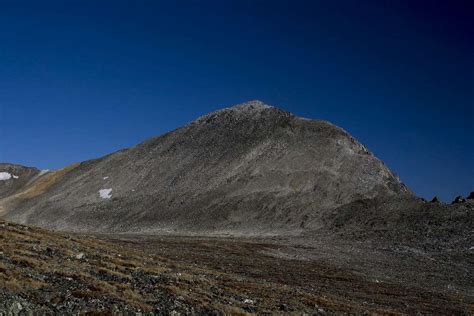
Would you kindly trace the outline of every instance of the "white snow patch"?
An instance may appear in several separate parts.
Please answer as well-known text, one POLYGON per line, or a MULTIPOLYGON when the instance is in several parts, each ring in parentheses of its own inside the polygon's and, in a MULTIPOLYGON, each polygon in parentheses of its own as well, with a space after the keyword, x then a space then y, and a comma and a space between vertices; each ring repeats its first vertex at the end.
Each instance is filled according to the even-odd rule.
POLYGON ((474 246, 472 246, 468 249, 470 250, 474 250, 474 246))
POLYGON ((111 196, 112 188, 108 189, 103 189, 99 190, 99 194, 101 198, 105 199, 109 199, 113 196, 111 196))
POLYGON ((16 175, 12 175, 12 176, 14 179, 18 179, 20 177, 16 175))
POLYGON ((102 178, 104 179, 102 180, 106 180, 110 177, 107 176, 102 178))
POLYGON ((11 179, 12 175, 10 173, 6 172, 0 172, 0 181, 5 181, 11 179))

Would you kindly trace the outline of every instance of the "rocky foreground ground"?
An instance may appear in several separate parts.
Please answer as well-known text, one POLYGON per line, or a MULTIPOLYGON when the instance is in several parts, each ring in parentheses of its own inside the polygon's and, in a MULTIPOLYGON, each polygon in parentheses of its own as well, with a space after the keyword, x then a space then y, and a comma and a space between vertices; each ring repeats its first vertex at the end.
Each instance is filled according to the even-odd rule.
POLYGON ((472 266, 472 261, 455 274, 449 273, 450 265, 440 266, 437 272, 427 265, 438 265, 432 259, 414 254, 405 249, 404 254, 390 257, 388 249, 368 250, 356 242, 334 242, 321 236, 308 245, 304 240, 278 238, 254 239, 215 237, 197 237, 118 235, 85 236, 52 232, 41 229, 0 221, 0 311, 4 314, 27 314, 32 311, 41 314, 77 314, 81 313, 106 314, 244 314, 248 313, 339 314, 351 313, 362 314, 474 314, 474 296, 472 292, 472 280, 464 270, 472 266), (429 283, 424 287, 421 281, 423 272, 439 274, 439 287, 429 283), (412 270, 421 277, 411 279, 409 274, 404 278, 397 274, 397 265, 402 270, 412 270), (453 289, 449 289, 450 278, 458 278, 452 281, 453 289))

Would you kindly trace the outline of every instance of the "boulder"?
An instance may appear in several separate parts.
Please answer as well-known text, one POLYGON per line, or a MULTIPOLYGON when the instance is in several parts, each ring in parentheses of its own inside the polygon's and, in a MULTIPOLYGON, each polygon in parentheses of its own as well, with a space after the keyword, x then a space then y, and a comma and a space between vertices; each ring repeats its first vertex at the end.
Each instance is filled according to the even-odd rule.
POLYGON ((441 202, 438 196, 434 196, 432 200, 429 202, 434 203, 440 203, 441 202))
POLYGON ((462 203, 466 201, 462 196, 457 196, 451 204, 455 204, 462 203))

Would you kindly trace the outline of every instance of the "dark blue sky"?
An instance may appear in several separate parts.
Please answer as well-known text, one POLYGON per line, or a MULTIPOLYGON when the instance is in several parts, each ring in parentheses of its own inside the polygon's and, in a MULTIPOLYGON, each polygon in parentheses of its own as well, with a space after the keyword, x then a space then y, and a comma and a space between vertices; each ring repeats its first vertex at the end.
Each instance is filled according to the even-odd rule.
POLYGON ((366 145, 393 170, 419 195, 429 198, 436 194, 447 200, 474 189, 474 151, 473 8, 472 1, 244 1, 15 1, 0 1, 0 160, 45 168, 58 168, 74 162, 97 157, 134 144, 182 125, 212 110, 253 99, 258 99, 305 117, 328 120, 344 128, 366 145))

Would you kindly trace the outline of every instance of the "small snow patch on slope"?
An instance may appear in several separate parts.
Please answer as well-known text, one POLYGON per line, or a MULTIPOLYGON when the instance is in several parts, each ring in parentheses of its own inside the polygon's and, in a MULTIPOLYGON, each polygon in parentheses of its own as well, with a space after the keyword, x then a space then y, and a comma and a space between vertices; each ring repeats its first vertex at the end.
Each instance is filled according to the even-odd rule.
POLYGON ((6 172, 0 172, 0 181, 5 181, 11 179, 12 175, 10 173, 6 172))
POLYGON ((105 199, 109 199, 113 196, 111 196, 112 189, 111 188, 109 189, 103 189, 99 190, 99 194, 101 198, 105 199))

